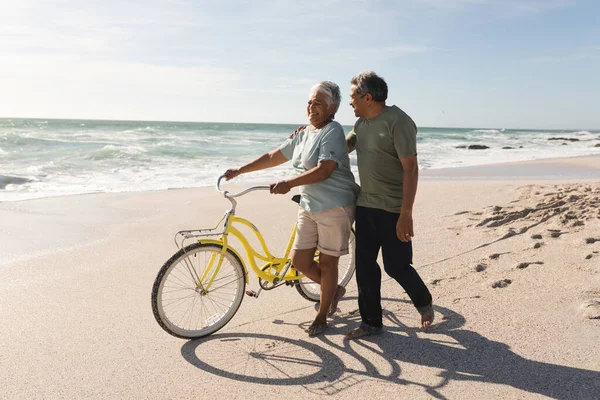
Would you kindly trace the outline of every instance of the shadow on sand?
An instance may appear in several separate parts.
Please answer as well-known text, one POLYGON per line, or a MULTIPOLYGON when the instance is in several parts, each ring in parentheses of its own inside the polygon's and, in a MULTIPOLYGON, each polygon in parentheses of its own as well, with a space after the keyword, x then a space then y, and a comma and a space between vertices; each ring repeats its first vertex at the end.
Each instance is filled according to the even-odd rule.
POLYGON ((417 329, 405 326, 397 317, 413 307, 407 301, 387 298, 385 302, 389 311, 384 311, 386 330, 384 334, 354 341, 333 342, 328 338, 343 334, 359 323, 358 313, 351 313, 334 320, 326 334, 316 339, 302 339, 254 333, 226 333, 188 342, 182 347, 182 355, 187 361, 206 372, 242 382, 277 385, 298 385, 313 393, 332 395, 365 381, 382 380, 402 385, 418 385, 435 398, 445 399, 440 390, 452 381, 471 381, 507 385, 528 392, 559 399, 597 399, 600 392, 600 372, 528 360, 512 352, 506 344, 489 340, 476 332, 461 329, 465 321, 463 317, 447 308, 434 307, 441 318, 431 333, 417 337, 417 329), (434 379, 439 383, 429 385, 403 379, 401 366, 407 363, 441 369, 434 379), (341 357, 355 359, 345 363, 341 357), (361 368, 351 368, 347 364, 357 365, 361 368))

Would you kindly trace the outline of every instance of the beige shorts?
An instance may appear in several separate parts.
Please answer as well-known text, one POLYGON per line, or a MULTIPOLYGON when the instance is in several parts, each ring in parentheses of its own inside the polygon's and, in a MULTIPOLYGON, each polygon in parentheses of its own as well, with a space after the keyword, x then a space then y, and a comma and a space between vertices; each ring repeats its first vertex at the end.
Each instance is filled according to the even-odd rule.
POLYGON ((298 212, 297 227, 297 233, 293 244, 292 249, 297 250, 316 249, 325 254, 338 257, 343 255, 348 254, 349 240, 355 213, 355 206, 342 206, 320 212, 309 212, 300 207, 298 212))

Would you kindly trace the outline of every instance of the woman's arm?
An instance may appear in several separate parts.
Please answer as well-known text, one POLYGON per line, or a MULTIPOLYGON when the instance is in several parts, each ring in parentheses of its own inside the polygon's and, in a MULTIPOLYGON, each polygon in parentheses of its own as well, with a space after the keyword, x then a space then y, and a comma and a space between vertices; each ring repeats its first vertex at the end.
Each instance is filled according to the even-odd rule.
POLYGON ((337 162, 330 160, 325 160, 320 162, 319 162, 317 166, 307 171, 288 180, 281 181, 270 185, 270 192, 274 194, 284 194, 289 192, 293 187, 321 182, 329 178, 337 166, 337 162))
POLYGON ((226 180, 230 180, 242 174, 246 173, 260 170, 277 166, 284 163, 288 161, 288 160, 279 149, 276 149, 264 154, 258 158, 243 166, 239 168, 229 169, 224 173, 226 180))

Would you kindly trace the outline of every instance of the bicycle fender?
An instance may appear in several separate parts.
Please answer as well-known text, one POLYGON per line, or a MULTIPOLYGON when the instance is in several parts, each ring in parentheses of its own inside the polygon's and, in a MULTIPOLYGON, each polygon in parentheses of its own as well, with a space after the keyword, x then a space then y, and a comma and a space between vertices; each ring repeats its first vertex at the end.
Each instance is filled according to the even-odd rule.
MULTIPOLYGON (((245 280, 246 284, 249 284, 248 271, 243 259, 238 252, 234 249, 230 247, 228 247, 228 251, 231 251, 241 264, 244 271, 245 280)), ((223 242, 219 240, 209 239, 198 239, 197 241, 202 244, 210 244, 223 247, 223 242)))

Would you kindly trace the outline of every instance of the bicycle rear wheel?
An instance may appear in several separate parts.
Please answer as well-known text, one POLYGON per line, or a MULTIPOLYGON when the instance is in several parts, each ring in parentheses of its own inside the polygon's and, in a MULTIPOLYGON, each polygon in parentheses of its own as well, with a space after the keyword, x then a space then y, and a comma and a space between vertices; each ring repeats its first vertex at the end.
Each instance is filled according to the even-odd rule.
POLYGON ((194 243, 181 249, 162 266, 153 285, 151 298, 153 313, 158 323, 165 331, 174 336, 187 339, 203 337, 216 332, 228 323, 237 311, 243 299, 245 286, 245 273, 241 261, 230 249, 225 254, 220 268, 208 290, 204 289, 213 275, 222 250, 222 245, 194 243), (208 267, 212 268, 200 284, 198 283, 208 267))
MULTIPOLYGON (((349 282, 353 275, 355 270, 355 236, 354 229, 352 229, 349 240, 349 253, 340 257, 338 267, 338 285, 345 287, 349 282)), ((310 301, 316 302, 320 300, 320 285, 314 282, 308 278, 304 276, 295 287, 301 296, 310 301)))

